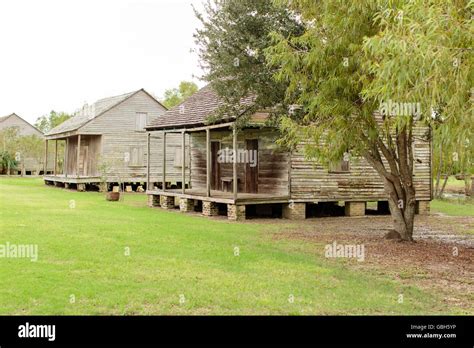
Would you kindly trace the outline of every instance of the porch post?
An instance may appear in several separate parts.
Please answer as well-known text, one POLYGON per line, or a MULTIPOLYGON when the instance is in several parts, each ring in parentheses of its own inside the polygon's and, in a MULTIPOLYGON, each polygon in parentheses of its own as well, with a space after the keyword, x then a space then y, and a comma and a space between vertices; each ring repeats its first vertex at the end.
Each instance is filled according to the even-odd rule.
POLYGON ((211 172, 210 174, 211 169, 210 156, 210 129, 206 127, 206 192, 207 198, 211 196, 210 184, 211 172))
POLYGON ((44 176, 48 175, 47 174, 47 169, 48 153, 48 141, 46 138, 45 143, 45 151, 44 168, 44 176))
POLYGON ((238 189, 237 172, 237 133, 235 124, 234 123, 233 132, 233 196, 234 202, 237 198, 238 189))
POLYGON ((63 169, 65 177, 67 178, 68 159, 69 141, 69 137, 67 137, 65 143, 66 143, 65 146, 64 162, 63 169))
POLYGON ((81 136, 79 133, 78 138, 77 152, 76 165, 76 176, 79 177, 80 175, 80 150, 81 140, 81 136))
POLYGON ((163 162, 162 164, 163 166, 162 171, 163 169, 162 176, 162 190, 165 191, 166 187, 166 132, 163 131, 163 162))
POLYGON ((183 129, 182 136, 182 192, 184 195, 185 191, 185 162, 186 158, 185 145, 185 132, 183 129))
POLYGON ((149 131, 147 134, 147 173, 146 186, 146 190, 150 190, 150 138, 151 134, 149 131))
POLYGON ((55 150, 54 157, 55 155, 54 164, 54 174, 56 177, 57 173, 57 169, 58 153, 58 141, 56 138, 55 143, 55 150))

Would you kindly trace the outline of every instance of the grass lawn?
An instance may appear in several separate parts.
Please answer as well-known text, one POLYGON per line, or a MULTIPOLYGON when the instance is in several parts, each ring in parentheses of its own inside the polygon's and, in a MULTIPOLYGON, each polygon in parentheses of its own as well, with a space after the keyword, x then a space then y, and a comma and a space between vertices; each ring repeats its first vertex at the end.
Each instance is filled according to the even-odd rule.
MULTIPOLYGON (((458 180, 454 177, 456 176, 450 176, 448 179, 446 187, 452 187, 464 189, 465 185, 465 184, 464 180, 458 180)), ((442 178, 441 181, 440 185, 442 186, 443 182, 444 182, 444 178, 442 178)))
POLYGON ((44 185, 40 179, 0 178, 0 244, 38 244, 39 258, 36 263, 28 259, 0 258, 0 314, 52 315, 97 314, 225 314, 454 314, 455 310, 436 294, 405 285, 387 277, 347 268, 344 261, 329 260, 314 251, 313 246, 302 241, 272 238, 272 225, 267 222, 232 223, 225 220, 211 219, 146 207, 146 195, 128 194, 123 202, 106 202, 103 194, 75 192, 44 185), (397 302, 403 293, 403 303, 397 302), (124 255, 130 249, 130 256, 124 255))

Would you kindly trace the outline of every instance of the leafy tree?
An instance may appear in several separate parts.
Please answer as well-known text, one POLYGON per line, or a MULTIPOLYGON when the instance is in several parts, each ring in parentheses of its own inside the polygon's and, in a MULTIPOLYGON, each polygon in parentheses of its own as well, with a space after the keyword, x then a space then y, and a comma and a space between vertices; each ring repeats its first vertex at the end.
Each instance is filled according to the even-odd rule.
MULTIPOLYGON (((264 51, 271 43, 268 36, 272 32, 277 32, 284 37, 291 35, 297 35, 303 32, 303 26, 287 9, 275 6, 271 0, 212 0, 208 0, 204 7, 204 13, 194 12, 202 25, 194 35, 201 63, 201 67, 205 72, 204 80, 213 84, 214 88, 224 103, 215 116, 226 114, 239 114, 249 115, 257 109, 275 108, 283 105, 286 86, 285 82, 276 82, 273 78, 275 69, 267 63, 264 51), (252 96, 256 97, 254 106, 248 109, 243 109, 239 100, 252 96)), ((245 117, 241 117, 239 124, 245 124, 245 117)))
MULTIPOLYGON (((326 162, 339 158, 348 148, 353 156, 362 156, 371 164, 383 179, 395 228, 403 240, 412 240, 415 209, 414 164, 413 146, 415 141, 414 127, 417 123, 447 129, 450 134, 461 134, 460 129, 465 128, 463 138, 471 139, 474 122, 469 94, 472 83, 472 48, 473 29, 470 23, 473 2, 449 0, 411 1, 382 0, 338 1, 278 0, 277 2, 294 10, 306 25, 304 34, 287 37, 277 32, 272 34, 273 46, 265 51, 273 67, 278 67, 277 80, 288 83, 286 94, 287 102, 301 105, 300 114, 283 116, 281 123, 285 135, 284 142, 292 144, 303 137, 314 141, 306 147, 307 156, 326 162), (386 101, 420 104, 421 114, 399 114, 378 119, 375 114, 386 101)), ((426 140, 431 136, 429 132, 423 136, 426 140)), ((451 141, 464 141, 451 137, 451 141)))
MULTIPOLYGON (((44 159, 44 139, 36 135, 28 135, 26 136, 19 136, 17 143, 17 151, 21 153, 20 161, 23 165, 26 159, 31 159, 35 160, 40 167, 44 159)), ((39 172, 40 168, 35 169, 39 172)))
POLYGON ((4 150, 0 152, 0 163, 1 173, 4 174, 8 174, 9 176, 11 169, 15 169, 17 165, 17 162, 10 152, 4 150))
POLYGON ((182 81, 178 88, 167 89, 164 94, 163 105, 167 107, 168 109, 173 107, 179 104, 193 94, 198 90, 198 86, 194 82, 182 81))
MULTIPOLYGON (((11 158, 15 159, 15 167, 10 167, 10 169, 14 169, 17 167, 22 168, 25 162, 29 159, 37 160, 36 161, 40 166, 43 161, 44 151, 44 139, 36 135, 20 135, 18 127, 9 127, 0 131, 0 140, 3 151, 4 154, 8 153, 11 158)), ((37 168, 38 172, 41 168, 37 168)))
POLYGON ((6 151, 10 153, 10 154, 14 154, 17 148, 19 135, 19 131, 18 127, 9 127, 1 130, 0 131, 0 138, 1 144, 3 151, 6 151))
POLYGON ((39 117, 36 121, 35 123, 35 127, 36 127, 44 133, 48 132, 55 127, 59 125, 71 117, 72 116, 64 112, 57 112, 53 110, 47 115, 44 115, 39 117))

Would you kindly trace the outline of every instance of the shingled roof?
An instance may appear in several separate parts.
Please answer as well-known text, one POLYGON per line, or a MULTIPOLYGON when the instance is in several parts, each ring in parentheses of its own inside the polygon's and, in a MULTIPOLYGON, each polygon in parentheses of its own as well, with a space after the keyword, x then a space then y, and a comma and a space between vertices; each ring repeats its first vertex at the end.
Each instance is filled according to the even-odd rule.
POLYGON ((85 106, 72 117, 48 132, 47 135, 53 135, 68 132, 74 131, 78 129, 93 119, 97 117, 116 106, 143 89, 139 90, 117 96, 110 97, 98 100, 90 106, 85 106))
POLYGON ((4 121, 8 118, 14 114, 10 114, 10 115, 0 117, 0 123, 4 121))
MULTIPOLYGON (((210 85, 207 85, 178 105, 165 112, 165 114, 155 120, 146 127, 147 130, 152 130, 176 128, 188 128, 200 126, 207 124, 207 119, 216 109, 224 104, 224 103, 210 85)), ((242 100, 241 104, 250 106, 253 98, 249 97, 242 100)), ((231 115, 227 116, 223 116, 219 121, 231 120, 235 118, 235 115, 231 115)))

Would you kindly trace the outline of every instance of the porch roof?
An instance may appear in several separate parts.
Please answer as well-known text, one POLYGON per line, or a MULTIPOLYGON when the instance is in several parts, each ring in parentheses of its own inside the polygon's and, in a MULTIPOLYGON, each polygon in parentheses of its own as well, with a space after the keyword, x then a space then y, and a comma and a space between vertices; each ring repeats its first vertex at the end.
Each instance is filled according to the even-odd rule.
MULTIPOLYGON (((219 107, 226 104, 217 94, 210 84, 201 89, 183 102, 167 111, 164 115, 158 118, 146 127, 147 131, 167 129, 190 128, 202 126, 209 124, 208 117, 215 113, 219 107)), ((235 119, 236 115, 224 115, 218 119, 215 123, 222 123, 231 121, 235 119)), ((241 100, 241 105, 245 107, 252 105, 253 98, 249 97, 241 100)))

